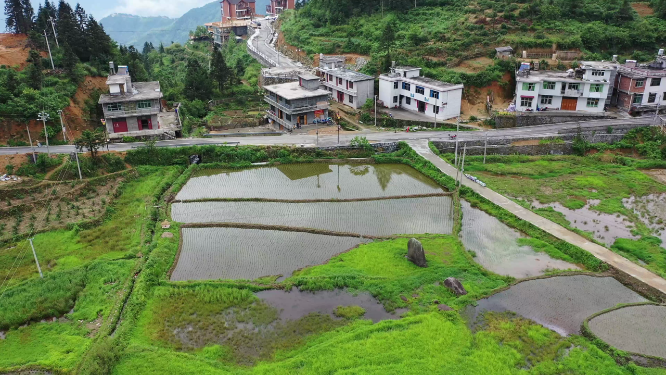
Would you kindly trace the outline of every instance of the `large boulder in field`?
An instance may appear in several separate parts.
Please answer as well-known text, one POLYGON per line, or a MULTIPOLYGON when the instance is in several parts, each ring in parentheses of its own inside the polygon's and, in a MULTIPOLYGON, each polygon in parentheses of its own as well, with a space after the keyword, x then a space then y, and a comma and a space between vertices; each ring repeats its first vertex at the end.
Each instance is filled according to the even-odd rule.
POLYGON ((449 277, 444 281, 444 285, 458 296, 466 295, 468 293, 467 292, 460 281, 455 278, 451 277, 449 277))
POLYGON ((416 265, 420 267, 427 267, 427 264, 422 244, 416 239, 413 238, 408 241, 408 249, 407 258, 416 265))

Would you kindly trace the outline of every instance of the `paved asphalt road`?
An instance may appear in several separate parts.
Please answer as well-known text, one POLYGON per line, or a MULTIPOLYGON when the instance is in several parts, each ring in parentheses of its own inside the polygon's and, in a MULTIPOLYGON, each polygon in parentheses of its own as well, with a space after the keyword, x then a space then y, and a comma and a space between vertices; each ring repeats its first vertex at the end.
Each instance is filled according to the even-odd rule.
POLYGON ((277 51, 269 44, 271 40, 273 31, 272 26, 272 21, 266 20, 260 20, 262 26, 259 29, 259 34, 250 41, 259 51, 274 61, 279 63, 279 67, 295 67, 299 65, 281 53, 279 59, 277 51))
MULTIPOLYGON (((460 131, 458 141, 466 141, 483 140, 487 134, 488 138, 509 138, 532 137, 536 138, 557 136, 561 132, 576 130, 579 126, 583 128, 623 124, 650 125, 652 118, 634 118, 636 119, 607 120, 573 123, 554 124, 520 128, 505 129, 482 131, 460 131)), ((182 139, 156 142, 157 147, 179 147, 197 145, 222 144, 261 145, 294 145, 306 147, 338 145, 337 135, 320 136, 318 142, 316 135, 294 134, 286 134, 279 136, 216 137, 212 138, 182 139)), ((421 132, 387 132, 367 133, 361 134, 373 142, 384 142, 418 140, 434 140, 449 141, 448 135, 455 132, 429 131, 421 132)), ((142 146, 142 143, 118 143, 109 145, 109 151, 125 151, 142 146)), ((30 153, 30 147, 0 147, 0 155, 23 153, 30 153)), ((49 147, 52 153, 70 153, 75 150, 74 146, 66 145, 49 147)), ((356 133, 340 135, 340 145, 347 145, 356 135, 356 133)), ((46 153, 46 147, 35 148, 37 152, 46 153)))

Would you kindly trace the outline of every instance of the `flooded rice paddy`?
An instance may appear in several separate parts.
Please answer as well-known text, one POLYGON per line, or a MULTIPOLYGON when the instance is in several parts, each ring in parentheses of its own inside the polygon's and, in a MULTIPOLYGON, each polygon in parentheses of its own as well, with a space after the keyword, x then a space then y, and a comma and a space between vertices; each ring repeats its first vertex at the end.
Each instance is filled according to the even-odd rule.
POLYGON ((500 312, 511 311, 546 327, 562 335, 579 334, 583 321, 594 314, 622 303, 632 303, 645 302, 645 299, 613 278, 609 277, 580 276, 563 276, 525 281, 515 285, 505 291, 496 294, 486 299, 479 300, 476 307, 467 307, 465 314, 472 325, 484 311, 493 311, 500 312))
POLYGON ((424 233, 447 234, 452 233, 453 223, 453 209, 451 197, 431 197, 352 202, 285 203, 273 202, 208 202, 180 203, 172 205, 172 216, 175 221, 186 223, 241 223, 313 228, 338 232, 357 233, 370 236, 388 236, 398 234, 420 234, 424 233))
POLYGON ((632 210, 638 215, 645 225, 655 232, 656 235, 662 239, 662 247, 666 248, 666 194, 655 194, 642 197, 633 197, 623 200, 623 204, 628 208, 632 210))
POLYGON ((589 321, 589 328, 599 338, 612 346, 621 350, 651 356, 655 356, 666 359, 666 306, 642 305, 621 308, 598 316, 589 321))
POLYGON ((304 199, 342 199, 369 198, 439 193, 444 190, 432 180, 408 166, 399 164, 363 165, 332 165, 317 163, 308 164, 292 164, 273 167, 265 167, 242 170, 201 170, 194 175, 177 196, 176 200, 191 200, 225 198, 259 198, 295 200, 304 199))
POLYGON ((382 305, 373 297, 368 293, 364 292, 354 295, 342 290, 312 292, 308 292, 295 290, 288 292, 281 290, 269 290, 256 293, 257 296, 267 304, 278 310, 280 319, 285 320, 298 320, 312 313, 325 314, 335 318, 334 312, 337 307, 342 306, 361 306, 365 311, 363 318, 371 320, 375 323, 382 320, 398 319, 405 310, 401 310, 391 313, 387 312, 382 305))
POLYGON ((571 227, 594 234, 595 239, 609 246, 613 245, 617 238, 637 239, 631 232, 632 222, 624 216, 617 214, 610 214, 598 212, 590 208, 597 205, 601 202, 598 200, 589 200, 583 208, 574 210, 565 207, 558 203, 542 204, 533 201, 532 206, 539 208, 551 207, 556 211, 562 213, 569 222, 571 227))
POLYGON ((265 276, 283 275, 288 276, 298 269, 323 263, 334 256, 367 241, 359 238, 326 236, 306 233, 227 228, 183 228, 183 245, 178 262, 171 276, 171 281, 230 279, 254 279, 265 276))
POLYGON ((498 274, 520 278, 542 275, 548 270, 557 269, 578 269, 577 266, 564 261, 551 258, 548 254, 535 252, 531 247, 518 245, 517 241, 522 235, 501 222, 496 218, 478 209, 474 208, 466 201, 462 201, 463 221, 461 239, 466 249, 475 253, 474 259, 485 268, 498 274))

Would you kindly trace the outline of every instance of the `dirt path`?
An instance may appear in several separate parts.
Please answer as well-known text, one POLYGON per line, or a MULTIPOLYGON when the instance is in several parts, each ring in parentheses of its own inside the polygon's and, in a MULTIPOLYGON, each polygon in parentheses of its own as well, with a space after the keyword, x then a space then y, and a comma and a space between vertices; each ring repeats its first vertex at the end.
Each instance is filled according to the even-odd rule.
MULTIPOLYGON (((511 200, 493 191, 463 177, 462 184, 470 188, 480 195, 497 205, 509 211, 521 219, 529 222, 557 238, 579 247, 589 252, 602 261, 661 292, 666 295, 666 280, 635 264, 606 248, 591 242, 583 237, 560 226, 519 205, 511 200)), ((417 153, 431 162, 444 173, 455 178, 456 174, 456 169, 436 155, 430 150, 427 140, 413 140, 407 142, 417 153)))

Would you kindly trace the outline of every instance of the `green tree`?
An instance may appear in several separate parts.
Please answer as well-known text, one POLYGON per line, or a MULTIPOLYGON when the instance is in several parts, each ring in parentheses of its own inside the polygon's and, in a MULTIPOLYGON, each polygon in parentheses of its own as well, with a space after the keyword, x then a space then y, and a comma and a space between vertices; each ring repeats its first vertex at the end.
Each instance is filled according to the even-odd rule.
POLYGON ((208 72, 203 68, 197 60, 193 58, 188 58, 187 67, 185 78, 184 94, 188 100, 209 100, 212 95, 212 86, 208 72))
POLYGON ((43 81, 43 72, 42 59, 40 53, 32 49, 29 54, 28 62, 31 62, 26 69, 26 75, 27 83, 32 89, 39 90, 41 89, 43 81))
POLYGON ((79 60, 77 56, 74 52, 72 48, 67 43, 63 43, 63 55, 62 64, 64 69, 66 73, 72 81, 76 82, 80 79, 76 75, 76 67, 79 62, 79 60))
POLYGON ((161 41, 159 47, 159 52, 160 54, 164 54, 165 52, 165 48, 163 43, 161 41))
POLYGON ((34 10, 29 0, 5 0, 6 28, 16 34, 27 34, 32 28, 33 24, 34 10))
POLYGON ((95 131, 85 130, 79 138, 75 139, 74 143, 77 149, 82 153, 86 148, 90 153, 92 158, 95 159, 97 156, 98 150, 106 144, 106 138, 104 132, 100 129, 93 130, 95 131))
POLYGON ((395 45, 396 41, 396 35, 398 31, 398 23, 395 17, 390 17, 384 24, 381 35, 380 42, 381 49, 387 52, 386 53, 390 55, 392 49, 395 45))
POLYGON ((229 80, 230 71, 222 54, 215 45, 214 47, 211 65, 211 70, 210 74, 212 79, 216 82, 220 91, 224 90, 225 85, 229 80))

